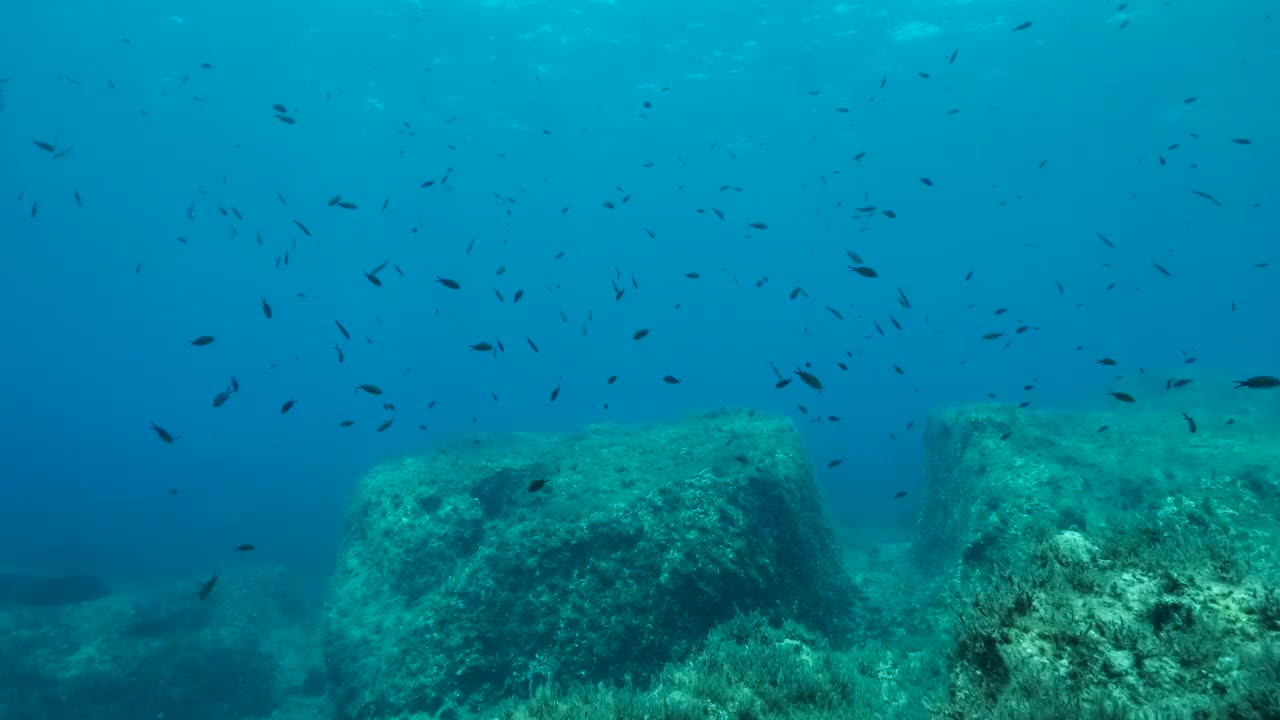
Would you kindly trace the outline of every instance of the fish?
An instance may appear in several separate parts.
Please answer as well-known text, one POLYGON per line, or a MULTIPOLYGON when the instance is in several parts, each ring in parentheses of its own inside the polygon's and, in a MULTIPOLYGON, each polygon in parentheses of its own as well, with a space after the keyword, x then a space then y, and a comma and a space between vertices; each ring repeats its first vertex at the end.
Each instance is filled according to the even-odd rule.
POLYGON ((1162 266, 1156 263, 1152 262, 1152 266, 1159 272, 1167 277, 1171 277, 1172 276, 1171 272, 1162 266))
POLYGON ((350 340, 351 336, 347 330, 340 321, 335 320, 334 322, 342 334, 346 339, 350 340))
POLYGON ((1127 393, 1108 390, 1109 395, 1124 403, 1133 403, 1136 401, 1134 397, 1127 393))
POLYGON ((32 142, 35 146, 44 151, 52 153, 56 151, 56 147, 52 144, 32 138, 32 142))
POLYGON ((161 441, 167 444, 174 444, 175 438, 169 431, 151 421, 150 427, 157 435, 161 441))
POLYGON ((611 375, 606 380, 606 385, 611 385, 615 383, 619 378, 619 376, 611 375))
POLYGON ((291 125, 296 124, 296 120, 288 114, 278 112, 273 114, 277 119, 286 124, 291 125))
POLYGON ((535 343, 531 338, 526 337, 527 342, 530 347, 535 353, 540 352, 538 347, 535 343))
POLYGON ((665 383, 673 385, 681 384, 682 380, 669 374, 662 378, 665 383))
POLYGON ((1115 249, 1115 246, 1111 240, 1104 236, 1100 233, 1095 233, 1107 247, 1115 249))
POLYGON ((264 315, 268 320, 272 319, 273 315, 273 311, 271 306, 265 298, 264 296, 261 300, 262 310, 264 315))
POLYGON ((199 600, 205 600, 211 594, 220 576, 215 572, 210 579, 203 584, 199 592, 199 600))
POLYGON ((1280 378, 1272 376, 1257 376, 1242 380, 1232 381, 1236 383, 1235 388, 1268 389, 1272 389, 1280 386, 1280 378))
POLYGON ((385 431, 390 428, 395 421, 395 418, 391 418, 384 421, 376 428, 376 432, 380 433, 385 431))
POLYGON ((472 351, 481 352, 487 352, 494 349, 494 346, 490 343, 485 341, 481 341, 469 346, 472 351))
POLYGON ((313 235, 307 226, 301 222, 297 220, 292 221, 306 236, 310 237, 313 235))
POLYGON ((377 287, 382 287, 382 281, 374 274, 367 272, 361 272, 367 280, 372 284, 377 287))
POLYGON ((903 490, 904 491, 900 491, 893 495, 893 499, 900 499, 904 497, 908 494, 907 491, 903 490))
POLYGON ((1216 206, 1222 207, 1223 203, 1218 200, 1212 195, 1206 192, 1197 190, 1191 190, 1194 194, 1207 200, 1216 206))
POLYGON ((333 348, 336 352, 338 361, 339 363, 343 363, 345 357, 344 352, 340 346, 336 342, 333 346, 333 348))
POLYGON ((1102 425, 1097 428, 1096 433, 1100 433, 1104 432, 1108 429, 1109 425, 1102 425))
POLYGON ((280 412, 281 415, 288 413, 296 404, 296 399, 291 399, 285 402, 281 407, 280 412))
POLYGON ((287 108, 285 105, 278 103, 273 103, 272 108, 275 112, 283 114, 288 112, 287 108))
POLYGON ((1096 360, 1096 364, 1107 366, 1113 366, 1117 365, 1117 361, 1111 358, 1101 358, 1096 360))
POLYGON ((204 335, 188 341, 189 345, 199 347, 207 346, 215 342, 215 336, 204 335))
POLYGON ((516 304, 521 300, 524 295, 524 289, 518 289, 513 296, 512 304, 516 304))
POLYGON ((1240 145, 1251 145, 1252 143, 1250 139, 1246 138, 1234 138, 1230 140, 1232 143, 1240 145))
POLYGON ((447 288, 456 290, 460 288, 460 284, 454 280, 437 276, 436 279, 438 283, 447 288))
POLYGON ((249 544, 241 544, 233 547, 233 551, 244 552, 248 552, 256 550, 256 546, 249 544))
POLYGON ((215 408, 219 408, 229 399, 233 392, 232 390, 228 389, 218 393, 214 398, 211 405, 215 408))
POLYGON ((633 332, 633 340, 638 340, 642 339, 647 336, 651 331, 647 328, 642 328, 633 332))
POLYGON ((748 226, 754 229, 761 230, 767 230, 768 226, 766 223, 757 221, 747 223, 748 226))
POLYGON ((357 392, 362 391, 372 395, 379 396, 383 394, 383 390, 379 386, 370 384, 362 384, 355 386, 357 392))
POLYGON ((536 492, 540 490, 547 485, 548 479, 544 477, 533 480, 528 486, 527 491, 531 493, 536 492))
POLYGON ((355 424, 355 420, 344 420, 340 422, 339 426, 343 428, 350 427, 355 424))
POLYGON ((1006 334, 1003 332, 989 332, 983 335, 983 340, 992 340, 997 339, 1004 336, 1006 334))
POLYGON ((548 403, 553 403, 557 400, 561 390, 561 385, 559 384, 551 391, 548 403))
POLYGON ((805 384, 819 392, 822 392, 824 388, 822 383, 817 376, 800 368, 797 368, 795 373, 805 384))
POLYGON ((844 462, 844 458, 834 459, 829 461, 827 465, 828 468, 834 468, 840 465, 844 462))
POLYGON ((1187 421, 1189 428, 1190 433, 1195 434, 1197 431, 1197 427, 1196 423, 1193 418, 1184 411, 1181 414, 1183 419, 1187 421))
POLYGON ((872 268, 865 266, 856 266, 850 265, 849 270, 863 277, 870 278, 874 278, 878 277, 878 273, 872 268))
POLYGON ((1012 31, 1020 31, 1028 29, 1032 26, 1032 22, 1026 21, 1016 26, 1012 31))

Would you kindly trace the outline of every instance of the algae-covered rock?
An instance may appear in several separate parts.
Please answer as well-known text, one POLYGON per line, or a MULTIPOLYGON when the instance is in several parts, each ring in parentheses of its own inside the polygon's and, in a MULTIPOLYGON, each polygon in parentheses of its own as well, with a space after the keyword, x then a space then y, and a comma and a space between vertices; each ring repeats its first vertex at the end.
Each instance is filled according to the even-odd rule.
POLYGON ((268 717, 280 709, 297 705, 286 697, 305 684, 307 643, 294 583, 281 571, 263 570, 224 576, 214 593, 202 602, 197 595, 203 577, 163 590, 130 590, 83 602, 0 608, 0 718, 31 720, 131 720, 139 718, 183 718, 189 720, 243 720, 268 717))
POLYGON ((328 617, 325 652, 340 716, 359 719, 431 716, 448 707, 478 706, 509 695, 525 695, 546 682, 642 679, 668 662, 689 655, 716 624, 745 611, 798 621, 838 641, 850 637, 857 598, 841 567, 821 514, 814 473, 791 421, 746 412, 701 416, 676 425, 647 428, 593 427, 578 435, 519 435, 478 441, 376 468, 365 477, 353 502, 328 617))
POLYGON ((953 629, 950 716, 1010 718, 1150 717, 1187 718, 1280 718, 1280 623, 1280 555, 1274 550, 1280 533, 1280 429, 1256 417, 1247 425, 1202 417, 1197 433, 1191 435, 1177 413, 1141 410, 1089 415, 1049 415, 996 407, 972 407, 935 414, 926 435, 929 465, 915 558, 936 580, 943 607, 937 617, 953 629))

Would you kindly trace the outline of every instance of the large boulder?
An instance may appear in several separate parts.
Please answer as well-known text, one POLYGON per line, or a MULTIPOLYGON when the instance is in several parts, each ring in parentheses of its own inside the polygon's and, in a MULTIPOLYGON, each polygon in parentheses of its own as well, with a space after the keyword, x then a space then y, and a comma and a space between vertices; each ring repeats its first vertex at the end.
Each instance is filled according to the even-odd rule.
POLYGON ((1007 407, 981 406, 938 412, 931 420, 925 437, 929 463, 915 555, 919 567, 937 583, 939 627, 951 627, 950 718, 1050 718, 1105 717, 1280 718, 1280 557, 1275 550, 1280 528, 1280 428, 1267 416, 1240 417, 1240 423, 1205 407, 1190 407, 1200 422, 1194 435, 1176 409, 1153 407, 1080 415, 1030 413, 1007 407))
POLYGON ((378 467, 364 477, 353 503, 330 604, 324 649, 339 717, 360 720, 449 716, 453 708, 478 708, 503 697, 526 695, 547 682, 644 680, 668 662, 688 656, 717 624, 740 613, 757 612, 775 621, 795 620, 841 643, 851 636, 860 599, 841 567, 822 514, 813 469, 791 420, 749 412, 709 414, 659 428, 593 427, 573 436, 527 434, 479 440, 378 467))

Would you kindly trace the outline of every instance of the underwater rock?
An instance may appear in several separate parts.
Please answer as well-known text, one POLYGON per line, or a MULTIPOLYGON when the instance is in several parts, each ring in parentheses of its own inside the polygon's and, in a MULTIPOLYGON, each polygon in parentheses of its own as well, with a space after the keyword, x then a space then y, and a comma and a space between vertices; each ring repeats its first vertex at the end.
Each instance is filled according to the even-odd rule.
POLYGON ((282 572, 266 569, 228 574, 218 593, 202 603, 196 596, 201 577, 160 590, 118 592, 93 602, 61 602, 68 597, 86 595, 92 586, 84 581, 44 587, 39 598, 42 605, 0 606, 0 718, 77 718, 107 720, 130 718, 187 718, 191 720, 229 720, 233 718, 265 718, 307 699, 292 699, 286 694, 301 686, 319 687, 306 676, 318 664, 318 646, 311 642, 305 626, 288 603, 297 583, 282 572))
POLYGON ((331 600, 324 645, 332 698, 341 718, 431 716, 448 707, 479 707, 509 695, 522 696, 551 681, 619 681, 629 673, 637 682, 695 650, 713 627, 741 612, 800 622, 839 643, 851 637, 861 600, 841 566, 821 511, 814 473, 795 426, 788 419, 745 412, 706 414, 675 425, 641 428, 596 426, 573 436, 527 434, 482 440, 375 468, 366 475, 354 498, 331 600))
POLYGON ((6 574, 0 576, 0 605, 8 604, 23 607, 55 607, 88 602, 106 597, 111 594, 111 587, 104 579, 89 575, 75 575, 48 577, 6 574))
POLYGON ((943 620, 951 628, 948 717, 1280 717, 1280 556, 1273 550, 1280 535, 1280 428, 1256 418, 1249 427, 1223 423, 1190 437, 1161 411, 1064 415, 1020 412, 1006 407, 982 406, 937 412, 926 430, 927 476, 913 557, 918 567, 936 582, 943 620))

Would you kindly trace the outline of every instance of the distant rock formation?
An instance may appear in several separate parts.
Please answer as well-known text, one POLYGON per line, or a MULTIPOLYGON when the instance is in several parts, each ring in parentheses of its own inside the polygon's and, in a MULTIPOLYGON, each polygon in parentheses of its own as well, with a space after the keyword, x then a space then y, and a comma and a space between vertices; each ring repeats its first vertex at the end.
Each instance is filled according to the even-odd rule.
POLYGON ((0 605, 13 605, 23 607, 56 607, 87 602, 103 598, 111 595, 111 587, 104 579, 90 575, 75 575, 52 577, 43 577, 28 575, 0 575, 0 605))
POLYGON ((795 620, 840 643, 852 636, 862 599, 842 569, 822 514, 813 468, 791 420, 749 412, 706 414, 675 425, 641 428, 595 426, 578 435, 522 435, 490 439, 375 468, 364 479, 354 499, 330 605, 324 646, 338 718, 433 717, 443 708, 474 708, 507 696, 522 696, 549 682, 643 679, 666 663, 694 653, 714 627, 740 613, 757 612, 776 621, 795 620))

